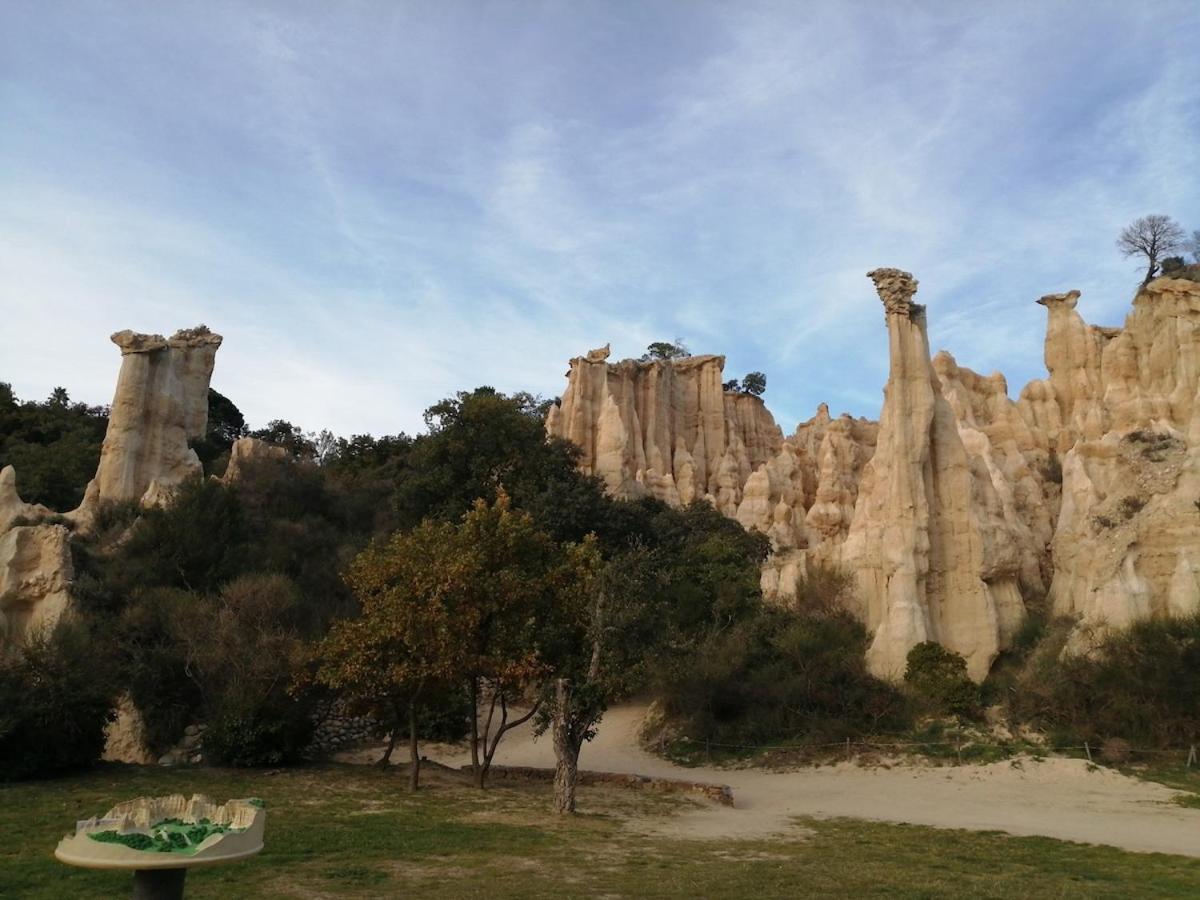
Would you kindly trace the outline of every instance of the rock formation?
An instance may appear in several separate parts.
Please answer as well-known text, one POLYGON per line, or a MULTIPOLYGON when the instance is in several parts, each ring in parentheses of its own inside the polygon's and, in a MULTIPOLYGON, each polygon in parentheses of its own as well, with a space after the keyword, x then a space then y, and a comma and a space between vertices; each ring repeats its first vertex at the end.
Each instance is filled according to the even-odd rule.
POLYGON ((671 361, 607 363, 608 346, 571 361, 566 394, 547 419, 548 431, 580 444, 583 469, 601 476, 614 496, 651 494, 673 504, 704 498, 745 526, 769 534, 774 551, 762 569, 765 594, 786 600, 812 564, 833 564, 854 572, 858 585, 854 609, 873 633, 868 664, 879 674, 898 678, 914 643, 934 639, 966 657, 971 676, 980 681, 1014 636, 1030 603, 1049 595, 1054 613, 1078 617, 1083 634, 1153 616, 1200 612, 1200 283, 1160 278, 1141 289, 1123 329, 1088 326, 1075 311, 1079 291, 1042 297, 1049 316, 1044 350, 1049 378, 1028 384, 1014 403, 1002 374, 978 375, 943 351, 930 359, 924 309, 912 301, 918 285, 909 273, 884 268, 870 273, 884 306, 891 365, 880 422, 831 416, 826 405, 785 439, 757 397, 720 391, 722 357, 706 356, 671 361))
POLYGON ((189 444, 204 437, 207 421, 208 389, 217 350, 223 338, 203 326, 176 332, 170 339, 125 330, 112 335, 112 341, 121 349, 122 363, 96 477, 88 486, 83 508, 92 509, 97 502, 133 500, 148 505, 160 502, 170 488, 202 470, 201 463, 189 444))
POLYGON ((912 302, 918 283, 907 273, 890 268, 869 273, 885 307, 890 349, 890 368, 875 454, 863 471, 853 521, 842 552, 842 561, 855 574, 867 624, 874 634, 867 661, 876 674, 894 678, 903 676, 908 651, 919 642, 934 640, 965 656, 971 676, 980 681, 1019 627, 1025 612, 1019 588, 1021 550, 1018 535, 1005 519, 1004 506, 992 480, 989 440, 979 430, 978 453, 969 453, 960 434, 960 420, 943 392, 942 383, 930 359, 924 307, 912 302))
POLYGON ((41 631, 53 628, 70 604, 69 586, 74 575, 67 527, 55 524, 39 525, 19 525, 0 532, 0 656, 8 655, 24 644, 28 637, 41 631))
POLYGON ((580 465, 584 471, 602 478, 612 495, 628 499, 649 494, 674 504, 685 504, 706 496, 727 514, 736 515, 744 484, 752 471, 781 449, 782 434, 759 397, 722 390, 723 356, 699 356, 673 360, 607 362, 608 347, 571 360, 567 391, 547 417, 547 433, 574 441, 582 450, 580 465))
POLYGON ((1045 359, 1050 378, 1030 383, 1021 394, 1020 408, 1027 422, 1046 433, 1061 462, 1062 500, 1053 537, 1051 599, 1055 613, 1077 616, 1087 628, 1122 627, 1145 617, 1200 612, 1200 403, 1200 283, 1161 277, 1141 289, 1122 329, 1088 326, 1076 311, 1078 291, 1041 298, 1048 313, 1045 359))
POLYGON ((242 476, 248 467, 264 460, 280 460, 287 459, 289 455, 287 449, 256 438, 244 437, 235 441, 230 450, 230 458, 221 480, 226 483, 232 483, 242 476))
POLYGON ((89 484, 81 507, 62 516, 42 506, 22 502, 17 490, 17 474, 11 466, 0 470, 0 655, 16 652, 32 630, 52 627, 70 606, 69 587, 73 577, 68 530, 54 518, 86 528, 100 502, 131 500, 146 505, 162 501, 170 488, 202 468, 189 443, 204 436, 207 422, 208 386, 221 337, 200 326, 178 332, 170 338, 124 331, 111 336, 122 352, 122 363, 96 477, 89 484))

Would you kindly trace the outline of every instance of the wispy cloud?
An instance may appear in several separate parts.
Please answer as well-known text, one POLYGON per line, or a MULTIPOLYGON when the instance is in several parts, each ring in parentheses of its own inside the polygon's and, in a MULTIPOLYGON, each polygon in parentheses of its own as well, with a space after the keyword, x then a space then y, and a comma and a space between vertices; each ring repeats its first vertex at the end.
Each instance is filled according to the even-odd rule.
POLYGON ((934 346, 950 348, 963 366, 1004 370, 1013 391, 1041 372, 1042 293, 1078 286, 1089 318, 1119 322, 1137 275, 1111 248, 1117 229, 1146 211, 1200 216, 1194 149, 1200 145, 1200 14, 1192 4, 1061 3, 979 6, 938 3, 707 3, 661 0, 646 4, 211 4, 196 8, 127 6, 120 17, 84 4, 13 4, 0 40, 0 315, 0 376, 31 397, 64 382, 77 398, 106 402, 117 364, 104 336, 120 327, 167 331, 203 320, 226 335, 213 382, 259 423, 276 416, 345 433, 419 428, 421 409, 447 394, 482 383, 558 394, 566 358, 611 340, 618 355, 639 353, 648 341, 681 336, 697 351, 726 353, 731 375, 766 370, 769 403, 786 430, 823 400, 854 413, 876 415, 887 361, 881 314, 864 272, 880 264, 910 268, 920 279, 934 346))

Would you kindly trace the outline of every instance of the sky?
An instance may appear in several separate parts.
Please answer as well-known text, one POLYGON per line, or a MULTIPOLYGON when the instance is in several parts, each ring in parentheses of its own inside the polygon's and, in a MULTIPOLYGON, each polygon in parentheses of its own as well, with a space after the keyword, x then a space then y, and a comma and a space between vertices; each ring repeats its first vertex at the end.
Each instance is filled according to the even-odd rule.
POLYGON ((1043 376, 1044 293, 1081 289, 1080 313, 1095 324, 1120 325, 1141 273, 1114 248, 1119 229, 1141 214, 1168 213, 1190 230, 1200 228, 1200 7, 1190 2, 705 2, 698 0, 335 2, 0 0, 0 375, 22 399, 40 399, 62 384, 76 401, 110 402, 120 358, 106 336, 124 328, 165 334, 202 322, 224 336, 212 381, 257 427, 276 417, 338 434, 420 432, 426 406, 479 385, 559 396, 568 359, 611 341, 614 359, 641 354, 649 342, 679 338, 694 352, 726 355, 726 377, 765 371, 767 403, 786 433, 826 401, 834 411, 877 417, 888 367, 882 309, 864 273, 882 265, 913 271, 928 312, 931 345, 979 372, 1003 371, 1014 398, 1027 380, 1043 376))

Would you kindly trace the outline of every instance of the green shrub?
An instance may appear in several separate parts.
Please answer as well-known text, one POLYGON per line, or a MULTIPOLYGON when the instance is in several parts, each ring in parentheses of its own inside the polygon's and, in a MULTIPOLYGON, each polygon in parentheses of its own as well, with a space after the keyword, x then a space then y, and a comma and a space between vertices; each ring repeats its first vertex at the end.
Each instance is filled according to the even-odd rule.
POLYGON ((195 684, 200 699, 198 717, 209 725, 203 740, 203 752, 211 762, 240 766, 276 765, 296 761, 312 735, 312 704, 304 691, 290 696, 287 689, 304 663, 304 651, 297 624, 302 614, 299 592, 291 579, 281 575, 245 575, 225 585, 216 597, 196 597, 190 606, 176 608, 172 626, 175 640, 185 657, 188 676, 195 684))
POLYGON ((1033 654, 1009 705, 1014 716, 1048 730, 1099 745, 1110 739, 1126 739, 1136 748, 1187 747, 1200 738, 1200 616, 1140 622, 1101 638, 1094 652, 1087 656, 1061 656, 1070 622, 1058 624, 1033 654))
POLYGON ((898 691, 866 673, 864 658, 868 637, 863 626, 846 612, 801 614, 767 606, 754 615, 710 637, 693 652, 674 661, 657 679, 666 714, 689 738, 741 744, 764 745, 795 741, 818 743, 907 726, 907 710, 898 691))
POLYGON ((261 767, 288 764, 298 761, 312 736, 313 728, 307 704, 278 697, 275 702, 253 705, 227 698, 227 707, 213 710, 203 737, 202 748, 208 762, 237 767, 261 767))
POLYGON ((111 717, 113 691, 108 660, 97 651, 88 633, 78 624, 63 624, 49 636, 34 636, 17 659, 0 664, 0 781, 44 776, 87 767, 99 758, 105 743, 104 729, 111 717))
POLYGON ((907 666, 904 678, 911 691, 934 712, 971 717, 979 714, 981 704, 979 687, 967 676, 966 663, 963 657, 935 642, 928 641, 916 645, 910 651, 907 658, 907 666))
POLYGON ((147 744, 154 753, 162 752, 179 740, 186 726, 198 721, 202 698, 199 686, 189 675, 187 649, 179 637, 180 626, 192 618, 202 618, 210 613, 193 594, 178 590, 158 588, 138 593, 114 624, 112 640, 120 644, 118 654, 121 674, 134 704, 144 717, 147 744))

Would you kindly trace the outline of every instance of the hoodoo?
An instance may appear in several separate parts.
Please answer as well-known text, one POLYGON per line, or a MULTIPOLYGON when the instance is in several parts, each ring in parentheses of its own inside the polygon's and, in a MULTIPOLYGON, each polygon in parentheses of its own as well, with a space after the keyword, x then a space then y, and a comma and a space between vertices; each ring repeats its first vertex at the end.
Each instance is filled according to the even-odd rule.
POLYGON ((703 356, 656 362, 607 362, 608 348, 572 360, 564 400, 549 412, 547 431, 580 444, 584 470, 600 475, 615 496, 653 495, 675 505, 704 498, 743 525, 770 535, 773 551, 763 568, 764 593, 783 600, 794 594, 797 579, 815 564, 839 566, 854 574, 858 595, 848 602, 874 635, 867 659, 873 672, 893 678, 903 675, 908 651, 919 641, 934 640, 965 656, 971 677, 981 681, 1019 628, 1029 603, 1050 597, 1053 613, 1075 616, 1080 624, 1072 649, 1087 649, 1081 637, 1151 616, 1188 614, 1200 605, 1200 283, 1163 277, 1142 287, 1123 329, 1090 326, 1077 314, 1078 290, 1041 298, 1048 314, 1045 355, 1049 378, 1029 383, 1014 403, 1002 374, 975 374, 944 351, 930 358, 924 308, 913 301, 918 281, 896 268, 869 272, 885 309, 890 371, 880 421, 831 416, 826 405, 785 439, 757 397, 721 390, 723 357, 703 356))
POLYGON ((969 454, 960 435, 958 418, 942 391, 942 383, 930 359, 924 307, 911 301, 918 284, 908 272, 883 268, 870 273, 885 309, 889 340, 890 366, 875 455, 864 469, 853 521, 843 551, 843 563, 855 574, 867 624, 874 634, 867 658, 876 675, 902 677, 910 648, 933 639, 964 656, 971 676, 981 680, 1019 627, 1025 612, 1018 586, 1020 559, 1017 537, 1005 521, 1002 505, 982 455, 969 454))
MULTIPOLYGON (((120 331, 111 338, 122 352, 122 364, 96 475, 88 485, 82 505, 63 517, 86 528, 100 502, 133 500, 146 506, 163 501, 171 488, 203 469, 190 443, 206 434, 209 383, 221 337, 202 326, 177 332, 171 338, 120 331)), ((55 517, 55 512, 42 506, 24 503, 17 492, 17 474, 11 466, 0 471, 0 657, 17 649, 34 630, 52 627, 70 606, 70 585, 73 574, 67 527, 58 523, 38 521, 55 517)))
POLYGON ((201 462, 188 444, 203 437, 207 423, 208 389, 221 337, 202 326, 176 332, 171 338, 121 331, 110 338, 121 349, 122 363, 96 478, 89 484, 82 509, 91 509, 97 502, 134 500, 149 505, 161 500, 163 492, 201 470, 201 462))

